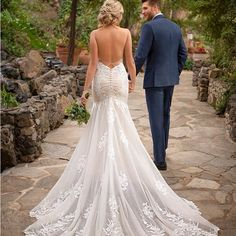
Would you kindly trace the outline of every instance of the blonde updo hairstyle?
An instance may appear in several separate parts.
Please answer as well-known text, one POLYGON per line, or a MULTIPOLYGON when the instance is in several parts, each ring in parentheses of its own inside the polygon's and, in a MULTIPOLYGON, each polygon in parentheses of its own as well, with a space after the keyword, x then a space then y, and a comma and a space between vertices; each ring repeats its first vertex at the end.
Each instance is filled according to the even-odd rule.
POLYGON ((98 26, 101 27, 111 25, 119 25, 122 19, 122 14, 123 16, 124 10, 122 5, 119 1, 115 0, 106 0, 103 4, 100 10, 98 17, 98 26))

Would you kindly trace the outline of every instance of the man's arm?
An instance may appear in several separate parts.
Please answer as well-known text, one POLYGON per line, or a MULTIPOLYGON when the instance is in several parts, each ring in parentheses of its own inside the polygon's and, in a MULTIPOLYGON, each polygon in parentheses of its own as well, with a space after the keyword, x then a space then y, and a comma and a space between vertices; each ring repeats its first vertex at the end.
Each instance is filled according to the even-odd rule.
POLYGON ((178 50, 178 67, 179 75, 182 71, 187 58, 187 50, 184 42, 182 37, 181 35, 181 39, 178 50))
POLYGON ((143 29, 142 27, 141 35, 139 41, 138 46, 135 57, 136 73, 137 74, 139 73, 147 57, 152 45, 153 39, 153 34, 151 26, 148 24, 144 24, 143 29))

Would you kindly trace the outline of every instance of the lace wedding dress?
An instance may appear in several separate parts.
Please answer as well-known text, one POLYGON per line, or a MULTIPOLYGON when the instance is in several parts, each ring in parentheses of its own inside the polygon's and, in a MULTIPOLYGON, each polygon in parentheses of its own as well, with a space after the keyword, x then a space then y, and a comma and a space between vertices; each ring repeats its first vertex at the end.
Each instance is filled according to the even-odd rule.
POLYGON ((122 62, 111 69, 99 61, 93 84, 93 96, 94 102, 90 119, 82 137, 61 177, 49 193, 30 213, 31 217, 36 217, 37 221, 28 227, 24 232, 28 236, 125 236, 163 236, 167 235, 190 236, 210 236, 217 235, 218 228, 203 218, 194 204, 176 195, 165 181, 155 166, 140 139, 131 117, 127 104, 128 94, 128 83, 126 71, 122 62))

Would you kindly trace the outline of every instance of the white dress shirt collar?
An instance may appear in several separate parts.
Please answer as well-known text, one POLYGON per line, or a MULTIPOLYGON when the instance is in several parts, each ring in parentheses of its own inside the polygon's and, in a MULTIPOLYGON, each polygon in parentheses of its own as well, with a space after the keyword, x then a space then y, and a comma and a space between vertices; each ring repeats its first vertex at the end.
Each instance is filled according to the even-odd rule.
POLYGON ((163 15, 164 14, 160 12, 156 14, 152 19, 152 20, 159 15, 163 15))

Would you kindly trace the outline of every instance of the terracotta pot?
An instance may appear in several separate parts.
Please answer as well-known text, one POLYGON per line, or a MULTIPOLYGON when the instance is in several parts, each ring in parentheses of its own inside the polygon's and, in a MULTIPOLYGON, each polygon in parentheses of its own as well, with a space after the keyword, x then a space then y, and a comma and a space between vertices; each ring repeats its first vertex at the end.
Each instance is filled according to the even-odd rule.
MULTIPOLYGON (((57 46, 56 49, 56 56, 65 64, 67 64, 68 52, 69 51, 67 46, 57 46)), ((77 66, 79 61, 79 57, 81 50, 80 48, 75 48, 74 51, 73 61, 72 64, 73 66, 77 66)))
POLYGON ((84 49, 82 49, 79 56, 79 63, 84 65, 88 65, 90 60, 90 56, 88 50, 84 49))
POLYGON ((188 49, 188 53, 191 53, 189 54, 194 53, 194 48, 190 47, 188 49))

